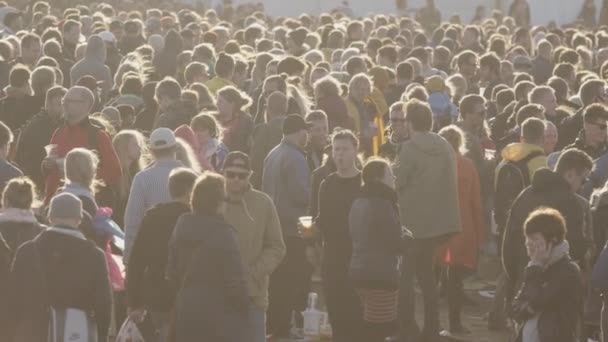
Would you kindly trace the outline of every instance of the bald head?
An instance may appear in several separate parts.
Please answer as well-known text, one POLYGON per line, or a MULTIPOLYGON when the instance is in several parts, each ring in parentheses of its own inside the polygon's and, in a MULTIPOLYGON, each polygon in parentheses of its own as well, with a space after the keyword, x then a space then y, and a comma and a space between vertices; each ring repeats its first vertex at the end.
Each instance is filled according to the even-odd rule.
POLYGON ((88 88, 80 86, 74 86, 67 91, 63 99, 63 103, 65 118, 69 125, 74 125, 80 122, 88 116, 95 102, 95 98, 93 93, 88 88))

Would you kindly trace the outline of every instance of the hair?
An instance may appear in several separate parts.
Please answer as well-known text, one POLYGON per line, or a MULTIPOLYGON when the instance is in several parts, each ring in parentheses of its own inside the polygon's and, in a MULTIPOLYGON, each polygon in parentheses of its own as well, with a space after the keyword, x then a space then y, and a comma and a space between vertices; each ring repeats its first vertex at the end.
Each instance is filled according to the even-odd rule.
POLYGON ((558 160, 555 168, 557 173, 563 176, 566 172, 574 170, 577 174, 581 174, 586 171, 593 170, 593 161, 589 155, 581 150, 576 148, 571 148, 564 151, 561 155, 558 160))
POLYGON ((99 160, 96 154, 92 151, 85 148, 75 148, 66 155, 65 162, 65 172, 66 184, 73 183, 77 184, 91 190, 91 192, 95 192, 97 184, 95 179, 97 167, 99 163, 99 160))
POLYGON ((248 109, 252 103, 251 98, 247 94, 240 90, 232 86, 227 86, 220 89, 217 94, 218 99, 221 96, 230 103, 234 104, 236 109, 244 111, 248 109))
POLYGON ((62 86, 58 85, 55 86, 47 90, 45 100, 45 106, 48 106, 50 100, 51 100, 58 97, 64 98, 62 97, 67 93, 67 89, 62 86))
POLYGON ((268 122, 273 118, 281 116, 286 115, 288 110, 288 100, 287 96, 283 93, 276 91, 269 95, 267 99, 265 121, 268 122))
POLYGON ((384 176, 386 171, 390 166, 389 162, 385 159, 376 157, 373 157, 368 159, 363 167, 361 175, 363 185, 371 185, 374 183, 381 182, 384 176))
POLYGON ((0 148, 3 148, 10 144, 13 140, 14 139, 13 134, 11 130, 4 122, 0 121, 0 148))
POLYGON ((558 244, 564 241, 567 231, 565 219, 559 211, 552 208, 541 207, 533 211, 527 218, 524 224, 524 233, 527 237, 537 233, 541 234, 547 242, 553 242, 558 244))
POLYGON ((31 74, 28 68, 24 65, 18 64, 11 69, 9 76, 9 83, 11 86, 20 88, 28 85, 30 80, 31 74))
POLYGON ((528 88, 532 90, 535 86, 533 82, 527 81, 523 81, 518 83, 517 83, 514 88, 515 94, 515 99, 516 101, 527 100, 527 95, 529 92, 528 88))
POLYGON ((545 134, 545 123, 540 119, 533 117, 527 119, 522 123, 521 128, 521 135, 525 142, 531 144, 540 145, 543 143, 545 134))
POLYGON ((503 107, 503 108, 507 106, 507 105, 515 100, 515 95, 513 90, 511 89, 505 89, 500 91, 499 91, 496 96, 496 104, 499 106, 503 107))
POLYGON ((235 65, 235 61, 233 57, 225 53, 220 53, 215 64, 214 72, 220 77, 226 78, 230 78, 234 71, 235 65))
POLYGON ((190 85, 190 89, 196 91, 198 95, 199 108, 203 109, 207 109, 211 107, 215 108, 215 99, 206 85, 197 82, 190 85))
POLYGON ((144 169, 148 156, 147 146, 143 134, 135 130, 122 130, 114 136, 112 143, 115 150, 122 169, 122 174, 119 186, 119 194, 121 198, 127 198, 129 194, 133 177, 138 172, 144 169), (128 146, 131 141, 136 141, 141 150, 141 157, 131 165, 129 169, 126 169, 128 160, 128 146))
POLYGON ((555 93, 554 89, 548 86, 536 86, 530 93, 528 99, 529 103, 540 104, 540 101, 541 103, 543 97, 548 95, 549 94, 554 95, 555 93))
POLYGON ((397 79, 413 79, 414 77, 414 69, 412 65, 408 62, 402 62, 397 65, 396 71, 397 79))
POLYGON ((169 183, 168 185, 170 194, 173 199, 177 199, 186 195, 191 196, 192 190, 197 179, 197 174, 192 170, 188 168, 181 167, 172 170, 169 175, 169 183))
POLYGON ((179 83, 175 79, 171 77, 165 77, 164 79, 157 83, 155 90, 155 96, 157 103, 161 97, 166 97, 174 99, 179 99, 181 96, 181 87, 179 83))
POLYGON ((177 144, 175 145, 176 159, 181 162, 181 164, 199 174, 201 173, 202 169, 199 162, 195 152, 188 142, 187 142, 181 138, 176 138, 177 144))
POLYGON ((27 210, 31 209, 36 201, 36 187, 32 180, 27 177, 18 177, 10 180, 6 185, 2 193, 2 208, 14 208, 27 210))
POLYGON ((535 118, 544 117, 545 110, 543 106, 536 104, 527 104, 522 107, 517 111, 516 116, 516 123, 518 127, 522 127, 524 121, 528 120, 527 119, 535 117, 535 118))
POLYGON ((332 144, 337 140, 347 140, 352 143, 355 148, 355 150, 358 150, 359 144, 359 140, 356 136, 351 130, 345 129, 336 129, 331 136, 331 140, 332 144))
POLYGON ((465 117, 469 114, 473 112, 475 106, 479 105, 480 104, 484 105, 486 102, 484 98, 482 96, 474 94, 469 94, 471 95, 467 95, 461 99, 459 106, 460 114, 463 119, 465 117))
POLYGON ((608 107, 602 104, 598 103, 594 103, 584 108, 583 113, 584 123, 592 123, 599 119, 608 120, 608 107))
POLYGON ((440 130, 438 134, 446 140, 452 147, 455 151, 461 154, 465 154, 467 152, 465 148, 465 135, 463 131, 459 127, 455 125, 448 125, 440 130))
POLYGON ((547 85, 553 89, 558 100, 563 100, 567 98, 568 96, 569 90, 569 86, 567 82, 562 78, 557 76, 553 76, 547 81, 547 85))
POLYGON ((429 132, 433 125, 432 111, 428 103, 423 102, 417 99, 412 99, 405 104, 406 120, 416 132, 429 132))
POLYGON ((198 62, 194 61, 196 62, 190 62, 187 66, 184 72, 184 76, 187 83, 189 84, 193 83, 195 78, 207 72, 208 68, 205 64, 198 62))
POLYGON ((206 171, 200 176, 197 179, 192 192, 190 204, 194 214, 216 216, 225 198, 225 180, 223 176, 215 173, 206 171))
POLYGON ((497 75, 501 74, 500 73, 500 60, 496 54, 492 52, 488 53, 487 53, 481 57, 479 63, 480 63, 480 67, 487 67, 497 75))
POLYGON ((370 92, 370 94, 373 89, 373 83, 369 76, 367 76, 367 74, 360 73, 362 74, 355 75, 350 81, 348 85, 349 93, 350 94, 355 86, 356 85, 360 83, 364 83, 368 85, 369 85, 370 92))
POLYGON ((584 82, 580 88, 580 98, 583 103, 584 107, 590 105, 595 101, 598 94, 598 90, 604 88, 606 84, 603 80, 592 79, 584 82))
POLYGON ((341 92, 341 87, 340 82, 331 76, 326 76, 314 82, 314 94, 316 99, 318 100, 324 97, 329 96, 340 96, 341 92))
POLYGON ((305 119, 306 122, 313 122, 323 120, 327 121, 328 119, 327 114, 322 110, 314 110, 306 114, 305 119))
POLYGON ((33 44, 37 43, 41 45, 41 39, 37 34, 33 33, 29 33, 25 35, 21 38, 21 40, 20 45, 22 50, 26 48, 28 48, 33 44))
POLYGON ((119 91, 121 95, 125 95, 129 94, 138 96, 142 95, 143 86, 141 78, 135 75, 128 74, 124 76, 124 80, 121 85, 119 91))

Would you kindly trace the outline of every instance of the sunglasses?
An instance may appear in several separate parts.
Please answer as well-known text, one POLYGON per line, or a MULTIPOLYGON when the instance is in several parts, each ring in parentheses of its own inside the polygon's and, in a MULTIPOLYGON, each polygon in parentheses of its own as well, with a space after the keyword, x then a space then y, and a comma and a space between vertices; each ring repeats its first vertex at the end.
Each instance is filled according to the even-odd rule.
POLYGON ((249 173, 241 172, 229 171, 227 171, 225 172, 226 178, 232 179, 236 179, 243 180, 247 179, 248 176, 249 178, 249 173))

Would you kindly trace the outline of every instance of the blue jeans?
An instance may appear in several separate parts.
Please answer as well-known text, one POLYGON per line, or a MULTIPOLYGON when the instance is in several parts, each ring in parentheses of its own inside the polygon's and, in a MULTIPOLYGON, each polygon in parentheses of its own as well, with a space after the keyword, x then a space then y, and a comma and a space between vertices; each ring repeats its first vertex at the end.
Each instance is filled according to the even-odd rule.
POLYGON ((251 342, 266 342, 266 314, 265 310, 256 306, 252 304, 250 308, 249 313, 252 330, 252 337, 251 342))

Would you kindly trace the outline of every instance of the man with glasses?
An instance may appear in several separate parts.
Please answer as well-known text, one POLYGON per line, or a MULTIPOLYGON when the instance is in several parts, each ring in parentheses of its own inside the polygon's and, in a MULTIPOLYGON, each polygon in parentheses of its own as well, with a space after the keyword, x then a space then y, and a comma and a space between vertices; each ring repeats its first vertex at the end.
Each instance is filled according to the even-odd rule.
POLYGON ((607 137, 607 133, 608 107, 600 103, 596 104, 593 104, 585 108, 583 114, 583 128, 576 139, 573 144, 567 146, 566 149, 575 148, 582 150, 590 156, 594 160, 602 156, 608 151, 608 147, 606 143, 607 137))
POLYGON ((386 158, 391 161, 394 161, 402 144, 408 139, 408 131, 406 125, 404 106, 404 102, 397 102, 392 105, 389 112, 390 130, 390 135, 384 144, 382 144, 379 150, 379 155, 384 158, 386 158))
POLYGON ((252 188, 250 181, 252 173, 249 156, 241 152, 233 151, 226 156, 223 172, 226 182, 227 203, 225 216, 228 223, 236 229, 238 235, 239 249, 243 262, 248 291, 251 298, 250 319, 252 326, 252 342, 266 342, 266 311, 268 307, 268 299, 269 277, 279 265, 285 255, 285 248, 278 214, 274 204, 268 195, 252 188))
POLYGON ((116 184, 120 181, 122 173, 119 161, 109 136, 105 131, 91 123, 89 114, 95 102, 95 97, 89 89, 81 86, 74 86, 67 91, 62 101, 65 125, 57 129, 50 140, 50 145, 55 145, 42 162, 43 170, 46 174, 46 204, 56 192, 63 174, 60 166, 63 159, 73 148, 82 147, 96 151, 100 160, 99 167, 97 174, 108 187, 116 184))

